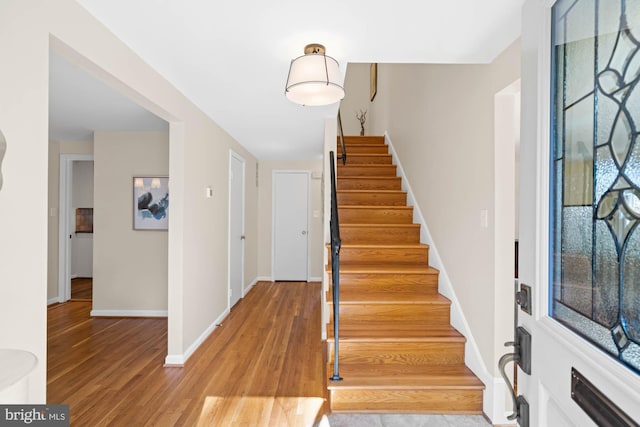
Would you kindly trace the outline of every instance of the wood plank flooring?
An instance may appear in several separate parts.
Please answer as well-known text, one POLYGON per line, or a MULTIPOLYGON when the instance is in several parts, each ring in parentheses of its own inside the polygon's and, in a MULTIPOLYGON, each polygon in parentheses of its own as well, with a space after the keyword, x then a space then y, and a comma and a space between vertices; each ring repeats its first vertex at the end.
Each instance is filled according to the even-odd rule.
POLYGON ((92 278, 75 278, 71 280, 71 300, 79 300, 92 301, 92 278))
POLYGON ((320 332, 320 283, 287 282, 283 283, 261 282, 236 306, 225 320, 190 358, 183 369, 163 367, 166 350, 167 320, 160 319, 89 318, 91 304, 87 302, 73 302, 52 306, 48 312, 48 403, 70 404, 71 426, 194 426, 311 426, 326 410, 326 383, 323 372, 324 356, 320 332))

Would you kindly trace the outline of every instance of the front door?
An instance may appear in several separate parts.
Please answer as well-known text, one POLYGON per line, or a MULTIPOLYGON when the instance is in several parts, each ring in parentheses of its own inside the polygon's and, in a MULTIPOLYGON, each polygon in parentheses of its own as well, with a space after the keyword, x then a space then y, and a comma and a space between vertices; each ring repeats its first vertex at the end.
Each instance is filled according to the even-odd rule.
POLYGON ((274 280, 291 281, 308 281, 308 229, 309 207, 309 189, 310 175, 308 171, 273 171, 273 229, 274 263, 273 272, 274 280))
POLYGON ((640 142, 640 0, 526 0, 523 11, 522 46, 523 53, 520 215, 520 282, 532 286, 533 300, 532 316, 520 311, 520 322, 532 335, 532 375, 519 374, 519 391, 530 403, 530 426, 592 426, 599 417, 622 426, 614 418, 640 421, 640 230, 640 142), (613 404, 597 403, 597 389, 613 404))

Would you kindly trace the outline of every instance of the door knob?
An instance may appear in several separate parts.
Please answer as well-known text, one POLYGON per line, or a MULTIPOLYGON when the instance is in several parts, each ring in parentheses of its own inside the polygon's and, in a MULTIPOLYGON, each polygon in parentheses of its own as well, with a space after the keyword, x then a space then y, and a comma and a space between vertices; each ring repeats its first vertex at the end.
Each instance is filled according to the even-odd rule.
POLYGON ((243 235, 241 235, 240 239, 243 240, 245 240, 245 236, 243 235))
POLYGON ((306 235, 307 233, 304 229, 302 232, 302 235, 306 235))

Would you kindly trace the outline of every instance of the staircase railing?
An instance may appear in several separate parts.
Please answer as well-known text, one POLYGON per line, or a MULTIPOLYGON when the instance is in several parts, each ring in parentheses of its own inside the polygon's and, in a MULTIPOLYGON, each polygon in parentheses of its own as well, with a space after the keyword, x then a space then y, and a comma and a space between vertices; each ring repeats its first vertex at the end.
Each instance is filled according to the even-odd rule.
MULTIPOLYGON (((331 190, 331 211, 330 222, 331 244, 332 293, 333 305, 334 365, 334 369, 333 376, 329 378, 332 381, 338 381, 342 380, 339 374, 339 292, 340 270, 340 254, 341 242, 337 203, 336 177, 334 152, 330 151, 330 158, 331 190)), ((346 154, 343 148, 342 161, 346 162, 346 154)))
POLYGON ((341 160, 342 160, 344 166, 346 164, 347 158, 347 154, 344 141, 344 134, 342 125, 340 109, 338 111, 337 119, 339 135, 340 138, 341 150, 342 155, 337 158, 341 160))

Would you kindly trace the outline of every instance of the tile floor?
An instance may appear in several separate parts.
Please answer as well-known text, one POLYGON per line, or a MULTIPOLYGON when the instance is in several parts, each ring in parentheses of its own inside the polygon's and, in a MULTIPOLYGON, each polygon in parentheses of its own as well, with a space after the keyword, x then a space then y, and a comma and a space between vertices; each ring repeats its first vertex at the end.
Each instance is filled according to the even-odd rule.
POLYGON ((482 416, 454 415, 430 415, 408 414, 329 414, 318 427, 427 427, 484 427, 492 425, 482 416))

